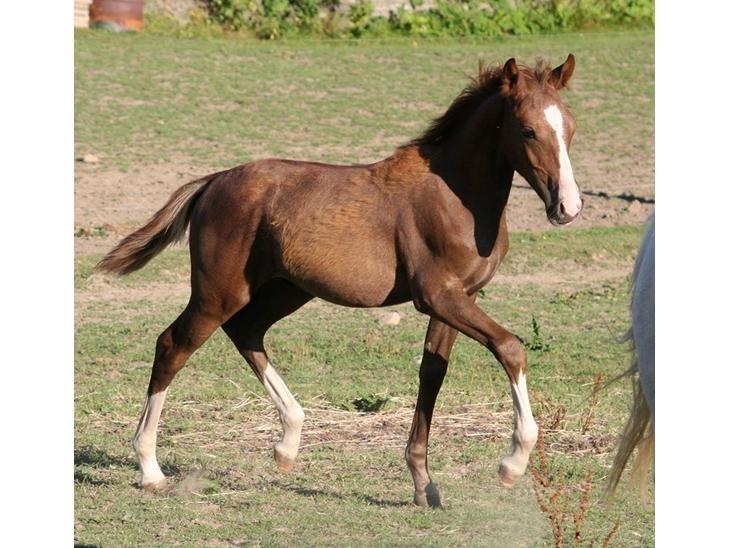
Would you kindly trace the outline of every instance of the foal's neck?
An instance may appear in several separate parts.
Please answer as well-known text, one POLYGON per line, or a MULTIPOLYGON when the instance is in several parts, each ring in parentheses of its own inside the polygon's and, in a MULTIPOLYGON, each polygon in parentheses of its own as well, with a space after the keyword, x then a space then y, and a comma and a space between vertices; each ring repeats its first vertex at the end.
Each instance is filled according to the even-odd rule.
POLYGON ((503 110, 503 98, 496 95, 486 100, 460 129, 438 144, 432 145, 433 149, 430 153, 432 170, 440 176, 473 214, 478 224, 483 224, 490 228, 495 228, 502 220, 512 183, 514 172, 503 157, 499 150, 499 139, 503 110))

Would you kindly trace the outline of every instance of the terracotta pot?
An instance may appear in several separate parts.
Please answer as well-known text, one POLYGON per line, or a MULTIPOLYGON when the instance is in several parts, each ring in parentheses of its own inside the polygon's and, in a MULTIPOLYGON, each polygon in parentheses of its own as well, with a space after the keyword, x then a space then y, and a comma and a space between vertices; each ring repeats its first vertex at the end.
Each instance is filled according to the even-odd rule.
POLYGON ((90 16, 90 25, 93 27, 105 27, 114 30, 130 30, 137 31, 142 30, 143 24, 143 18, 144 0, 94 0, 89 10, 90 16))

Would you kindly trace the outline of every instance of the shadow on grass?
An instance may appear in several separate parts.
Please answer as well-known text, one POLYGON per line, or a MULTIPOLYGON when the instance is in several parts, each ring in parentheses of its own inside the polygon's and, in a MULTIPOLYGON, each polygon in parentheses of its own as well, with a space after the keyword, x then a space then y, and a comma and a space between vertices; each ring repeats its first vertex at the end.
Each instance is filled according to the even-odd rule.
POLYGON ((110 482, 106 480, 96 478, 92 475, 82 470, 76 469, 74 472, 74 484, 83 484, 92 485, 96 486, 109 485, 110 482))
POLYGON ((120 457, 112 456, 104 450, 88 446, 85 446, 74 450, 74 463, 78 466, 83 465, 90 466, 94 468, 110 468, 114 467, 127 468, 135 468, 136 464, 132 459, 125 457, 120 457))
MULTIPOLYGON (((120 457, 111 455, 105 450, 87 446, 74 450, 74 462, 75 466, 88 466, 95 469, 107 469, 124 468, 134 470, 138 469, 137 463, 134 459, 127 457, 120 457)), ((76 482, 82 482, 87 481, 93 484, 104 484, 108 482, 102 480, 94 479, 88 474, 82 471, 76 470, 75 475, 76 482)), ((181 471, 180 467, 176 465, 169 465, 161 464, 161 469, 166 476, 176 476, 180 475, 181 471)))
POLYGON ((308 488, 287 484, 283 484, 275 480, 272 484, 284 490, 293 492, 301 496, 310 498, 317 497, 324 497, 342 500, 354 499, 366 502, 379 507, 406 507, 413 506, 411 502, 387 500, 373 497, 360 493, 341 493, 329 490, 314 488, 308 488))
MULTIPOLYGON (((650 197, 636 195, 632 192, 610 193, 602 191, 581 190, 582 194, 604 198, 611 198, 623 200, 628 202, 637 201, 644 204, 655 204, 655 199, 650 197)), ((531 190, 530 185, 524 184, 514 183, 513 186, 520 189, 531 190)))

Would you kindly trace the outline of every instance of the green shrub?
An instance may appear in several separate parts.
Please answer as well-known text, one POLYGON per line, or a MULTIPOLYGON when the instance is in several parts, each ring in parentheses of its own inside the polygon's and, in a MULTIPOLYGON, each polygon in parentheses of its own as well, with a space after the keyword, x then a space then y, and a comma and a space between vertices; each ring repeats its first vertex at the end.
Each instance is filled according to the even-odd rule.
POLYGON ((187 21, 182 22, 173 15, 159 12, 145 14, 144 19, 144 32, 149 34, 166 35, 171 35, 184 38, 221 37, 225 34, 222 26, 212 19, 208 13, 201 10, 196 10, 189 13, 187 21))
POLYGON ((362 36, 368 29, 372 21, 374 9, 373 3, 369 0, 359 0, 350 6, 348 12, 348 18, 351 24, 350 32, 353 36, 358 37, 362 36))
POLYGON ((211 19, 232 30, 236 30, 247 27, 259 10, 259 4, 254 0, 208 0, 209 11, 211 19))
POLYGON ((621 26, 649 26, 654 24, 654 0, 437 0, 435 5, 427 10, 420 10, 423 0, 410 0, 410 7, 402 6, 387 18, 374 15, 374 7, 371 0, 359 0, 350 6, 345 16, 338 10, 339 0, 208 0, 210 19, 230 30, 248 29, 260 38, 275 39, 286 35, 307 34, 334 36, 350 35, 357 38, 364 36, 376 36, 389 33, 423 37, 486 37, 529 34, 621 26))

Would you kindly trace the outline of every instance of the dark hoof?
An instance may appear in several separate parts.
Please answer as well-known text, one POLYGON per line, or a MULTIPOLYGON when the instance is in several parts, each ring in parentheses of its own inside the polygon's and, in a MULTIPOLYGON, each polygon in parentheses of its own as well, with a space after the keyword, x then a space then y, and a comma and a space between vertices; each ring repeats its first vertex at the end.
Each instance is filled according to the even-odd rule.
POLYGON ((426 487, 424 492, 416 492, 414 496, 414 502, 417 506, 435 508, 443 508, 441 501, 440 494, 436 485, 431 481, 426 487))

